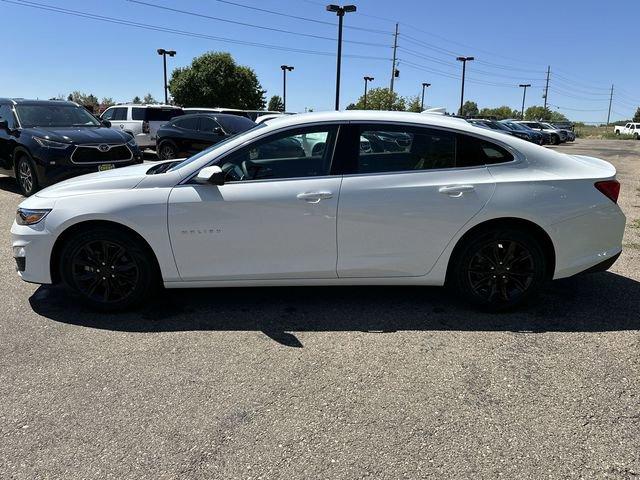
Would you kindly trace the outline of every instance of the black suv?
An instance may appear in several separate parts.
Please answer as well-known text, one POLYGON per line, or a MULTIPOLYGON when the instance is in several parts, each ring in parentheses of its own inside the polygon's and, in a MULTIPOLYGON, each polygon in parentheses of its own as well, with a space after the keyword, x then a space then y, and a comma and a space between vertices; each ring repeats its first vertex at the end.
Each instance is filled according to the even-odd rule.
POLYGON ((87 111, 84 107, 72 102, 54 100, 50 101, 0 98, 0 172, 15 177, 22 193, 26 196, 31 195, 43 187, 71 177, 93 172, 125 166, 142 162, 142 154, 131 135, 110 128, 110 123, 106 121, 102 122, 87 111))

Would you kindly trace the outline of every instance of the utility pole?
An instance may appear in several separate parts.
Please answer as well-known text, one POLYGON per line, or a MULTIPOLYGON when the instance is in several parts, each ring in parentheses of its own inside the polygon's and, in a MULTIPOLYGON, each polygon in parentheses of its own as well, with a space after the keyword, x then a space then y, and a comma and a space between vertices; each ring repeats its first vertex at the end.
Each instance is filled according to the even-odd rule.
POLYGON ((609 104, 607 121, 607 125, 609 125, 610 121, 610 116, 611 112, 613 95, 614 90, 614 86, 613 83, 611 88, 610 95, 610 100, 609 104))
POLYGON ((548 94, 550 75, 550 66, 548 66, 547 74, 546 79, 546 83, 544 97, 544 107, 545 111, 547 108, 548 94))
POLYGON ((364 83, 365 81, 364 88, 364 107, 365 111, 367 107, 367 86, 369 81, 373 81, 374 79, 374 77, 366 76, 364 76, 364 83))
POLYGON ((429 83, 422 83, 422 87, 421 106, 421 111, 425 110, 424 109, 425 87, 426 88, 427 88, 432 85, 429 83))
POLYGON ((395 28, 394 40, 393 53, 392 67, 390 85, 390 90, 393 94, 394 90, 394 81, 396 69, 397 53, 398 31, 399 25, 400 24, 396 23, 395 28))
POLYGON ((163 56, 164 76, 164 90, 165 104, 168 104, 168 97, 167 76, 167 72, 166 57, 168 54, 171 58, 176 55, 176 51, 170 50, 166 50, 161 48, 156 50, 158 54, 163 56))
POLYGON ((342 49, 342 42, 343 20, 345 13, 356 12, 357 9, 355 5, 346 5, 342 6, 331 4, 326 6, 327 11, 335 13, 338 17, 338 40, 337 57, 336 80, 336 90, 335 111, 339 110, 340 81, 342 49))
POLYGON ((518 85, 524 89, 523 92, 523 96, 521 114, 521 119, 524 120, 524 109, 525 105, 526 91, 528 87, 531 87, 531 84, 522 84, 518 85))
POLYGON ((294 70, 294 66, 282 65, 281 64, 281 68, 283 72, 283 112, 286 112, 286 72, 294 70))
POLYGON ((466 57, 460 56, 455 59, 461 62, 462 62, 463 66, 462 74, 461 97, 459 115, 463 116, 462 115, 464 100, 465 75, 466 73, 466 62, 469 61, 473 61, 475 58, 471 56, 466 57))

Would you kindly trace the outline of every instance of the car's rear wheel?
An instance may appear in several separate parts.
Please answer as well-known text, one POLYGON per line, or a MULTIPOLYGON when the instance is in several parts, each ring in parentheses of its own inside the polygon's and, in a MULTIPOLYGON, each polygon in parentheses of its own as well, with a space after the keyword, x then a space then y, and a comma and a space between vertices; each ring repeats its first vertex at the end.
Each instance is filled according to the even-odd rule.
POLYGON ((64 247, 60 256, 60 266, 61 276, 66 286, 80 295, 81 299, 91 307, 106 311, 120 310, 137 305, 146 297, 153 293, 159 279, 155 263, 140 240, 133 235, 116 229, 98 228, 75 235, 64 247))
POLYGON ((510 228, 502 228, 477 234, 467 240, 457 251, 452 272, 457 289, 471 302, 481 307, 496 311, 514 308, 537 294, 547 278, 547 261, 542 247, 533 237, 525 232, 510 228))
POLYGON ((166 160, 175 159, 178 154, 178 150, 175 144, 171 142, 166 141, 161 143, 158 149, 158 155, 161 160, 166 160))
POLYGON ((31 159, 26 154, 22 154, 18 159, 16 166, 16 179, 20 190, 23 195, 27 197, 32 195, 38 191, 39 186, 34 165, 31 159))
POLYGON ((634 137, 636 141, 637 140, 639 139, 639 135, 636 131, 636 133, 634 133, 634 137))

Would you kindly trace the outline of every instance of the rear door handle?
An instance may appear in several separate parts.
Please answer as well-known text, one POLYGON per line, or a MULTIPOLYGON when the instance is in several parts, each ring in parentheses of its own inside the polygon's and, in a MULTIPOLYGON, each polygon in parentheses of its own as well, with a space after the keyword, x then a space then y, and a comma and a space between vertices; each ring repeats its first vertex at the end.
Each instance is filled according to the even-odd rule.
POLYGON ((319 191, 317 192, 307 192, 298 194, 297 197, 298 199, 303 200, 309 203, 318 203, 324 199, 329 199, 333 197, 333 193, 328 191, 319 191))
POLYGON ((439 188, 439 192, 448 195, 452 197, 458 197, 462 196, 464 192, 469 192, 475 190, 475 187, 472 185, 454 185, 452 186, 446 186, 439 188))

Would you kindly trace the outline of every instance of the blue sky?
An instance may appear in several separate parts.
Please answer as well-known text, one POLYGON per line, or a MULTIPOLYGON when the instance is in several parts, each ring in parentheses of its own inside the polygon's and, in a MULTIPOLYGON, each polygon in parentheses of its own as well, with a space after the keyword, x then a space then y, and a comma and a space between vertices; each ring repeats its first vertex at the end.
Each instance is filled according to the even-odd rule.
MULTIPOLYGON (((476 101, 480 107, 504 105, 519 109, 523 95, 518 83, 534 84, 527 94, 527 105, 540 104, 547 64, 551 66, 549 104, 575 120, 597 122, 606 121, 609 87, 615 84, 612 120, 631 117, 640 103, 640 66, 636 36, 640 14, 640 2, 626 3, 619 9, 599 1, 503 1, 353 0, 359 11, 345 16, 345 26, 374 30, 344 29, 345 42, 344 49, 341 95, 342 108, 362 95, 364 75, 376 77, 371 86, 389 86, 394 23, 399 22, 399 75, 395 91, 404 96, 420 94, 421 82, 433 83, 427 92, 426 104, 456 110, 459 103, 461 65, 454 60, 456 55, 475 56, 477 60, 469 64, 465 98, 476 101)), ((3 20, 4 42, 0 80, 0 95, 47 98, 77 90, 122 101, 151 92, 158 100, 162 98, 162 63, 156 48, 176 49, 177 56, 169 60, 170 68, 189 64, 194 57, 208 51, 229 51, 239 63, 252 67, 269 96, 282 93, 281 63, 296 66, 287 79, 287 110, 295 111, 333 109, 335 96, 335 58, 337 18, 324 10, 325 1, 313 0, 145 0, 154 5, 180 9, 229 20, 316 36, 328 39, 272 31, 173 12, 123 0, 28 0, 34 3, 204 35, 279 46, 288 49, 321 52, 327 55, 273 49, 132 27, 38 9, 0 0, 0 16, 3 20), (300 20, 244 8, 235 3, 312 19, 331 24, 300 20)))

